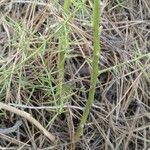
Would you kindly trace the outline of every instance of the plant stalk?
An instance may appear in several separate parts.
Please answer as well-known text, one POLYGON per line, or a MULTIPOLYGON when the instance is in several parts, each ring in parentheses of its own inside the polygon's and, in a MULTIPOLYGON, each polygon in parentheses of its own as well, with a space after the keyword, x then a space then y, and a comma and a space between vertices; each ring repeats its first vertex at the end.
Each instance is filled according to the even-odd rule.
POLYGON ((81 136, 83 135, 83 129, 86 122, 92 105, 94 100, 94 97, 96 88, 97 78, 99 73, 98 62, 99 64, 100 50, 100 37, 99 39, 100 32, 99 28, 100 16, 100 1, 98 0, 94 0, 93 11, 93 22, 94 42, 93 40, 94 46, 92 62, 92 71, 90 87, 89 92, 88 100, 87 100, 85 108, 82 115, 80 123, 75 134, 75 141, 79 141, 81 136))
MULTIPOLYGON (((69 47, 69 46, 68 42, 69 44, 68 30, 67 32, 68 28, 67 24, 64 24, 61 30, 59 31, 61 31, 59 41, 59 47, 60 51, 58 55, 58 63, 59 77, 59 81, 58 90, 59 104, 61 106, 63 106, 64 102, 64 79, 65 67, 65 63, 67 51, 69 47)), ((71 0, 65 0, 64 3, 64 4, 63 8, 65 13, 67 13, 69 11, 69 7, 71 3, 71 0)), ((60 108, 59 113, 63 112, 62 111, 62 108, 60 108)))

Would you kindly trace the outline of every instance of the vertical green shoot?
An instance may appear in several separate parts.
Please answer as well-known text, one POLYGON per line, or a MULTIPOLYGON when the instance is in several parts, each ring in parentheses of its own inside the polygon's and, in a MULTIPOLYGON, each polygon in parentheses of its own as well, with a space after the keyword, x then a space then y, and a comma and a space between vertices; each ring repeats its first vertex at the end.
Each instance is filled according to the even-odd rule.
POLYGON ((98 70, 98 65, 100 54, 100 40, 99 36, 100 34, 99 30, 100 14, 100 1, 98 0, 94 0, 93 11, 93 16, 92 20, 93 24, 94 40, 94 46, 92 62, 92 69, 91 80, 89 92, 88 100, 87 100, 85 108, 82 115, 80 123, 75 134, 75 141, 79 141, 81 135, 82 136, 83 134, 83 129, 88 117, 92 104, 94 100, 95 91, 96 87, 97 80, 99 69, 98 70))
MULTIPOLYGON (((60 51, 58 55, 58 62, 59 78, 59 83, 57 91, 58 93, 59 105, 62 106, 63 106, 64 102, 64 74, 65 70, 64 65, 65 67, 65 62, 67 51, 69 47, 69 43, 68 30, 69 30, 67 24, 64 24, 61 30, 60 29, 59 45, 59 49, 60 51)), ((64 3, 64 4, 63 8, 65 13, 67 13, 69 11, 69 7, 71 3, 71 0, 65 0, 64 3)), ((59 113, 63 112, 62 111, 62 107, 60 107, 59 113)))

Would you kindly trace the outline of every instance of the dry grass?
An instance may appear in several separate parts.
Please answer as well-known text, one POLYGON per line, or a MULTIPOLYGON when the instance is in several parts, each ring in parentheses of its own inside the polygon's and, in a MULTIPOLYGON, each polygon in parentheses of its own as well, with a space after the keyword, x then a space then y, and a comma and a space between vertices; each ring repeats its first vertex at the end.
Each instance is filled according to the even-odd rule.
POLYGON ((70 9, 70 13, 66 14, 63 10, 63 5, 57 0, 53 1, 41 0, 1 0, 0 3, 0 83, 0 102, 8 104, 31 114, 44 128, 57 137, 56 144, 54 144, 31 123, 24 118, 16 114, 12 114, 8 111, 1 110, 0 115, 0 126, 5 128, 13 126, 17 120, 22 120, 23 124, 16 133, 5 135, 0 134, 0 147, 16 149, 37 149, 41 150, 60 149, 71 150, 75 144, 77 150, 82 149, 91 150, 147 150, 150 146, 150 63, 150 4, 149 0, 128 0, 124 1, 120 0, 103 0, 102 7, 102 24, 103 28, 100 36, 102 52, 100 58, 100 63, 99 65, 101 69, 96 88, 95 101, 92 107, 87 124, 84 129, 84 135, 79 143, 74 143, 73 137, 81 116, 88 96, 88 92, 90 85, 91 61, 91 57, 93 49, 93 33, 91 25, 92 4, 92 0, 86 0, 86 2, 79 0, 73 2, 70 9), (61 30, 66 23, 68 27, 67 30, 69 46, 68 52, 65 55, 65 81, 62 98, 63 102, 59 107, 60 99, 57 90, 60 85, 59 80, 58 59, 61 30), (60 107, 62 112, 60 113, 60 107))

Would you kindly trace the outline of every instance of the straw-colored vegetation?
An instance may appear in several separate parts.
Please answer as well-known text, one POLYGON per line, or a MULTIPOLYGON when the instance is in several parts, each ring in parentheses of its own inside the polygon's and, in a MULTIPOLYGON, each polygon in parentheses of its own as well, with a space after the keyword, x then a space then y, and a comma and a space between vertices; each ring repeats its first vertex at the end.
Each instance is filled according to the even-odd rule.
POLYGON ((0 131, 4 128, 7 133, 0 132, 0 148, 13 149, 29 149, 48 150, 52 149, 81 150, 146 150, 150 147, 150 42, 150 4, 149 0, 101 0, 101 2, 97 0, 1 0, 0 3, 0 131), (21 123, 17 128, 17 121, 21 123))

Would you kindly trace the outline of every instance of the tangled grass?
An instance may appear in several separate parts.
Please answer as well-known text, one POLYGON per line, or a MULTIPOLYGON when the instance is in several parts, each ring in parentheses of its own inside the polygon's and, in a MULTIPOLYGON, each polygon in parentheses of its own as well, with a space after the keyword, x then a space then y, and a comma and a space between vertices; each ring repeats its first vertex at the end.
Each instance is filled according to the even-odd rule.
POLYGON ((57 137, 56 144, 53 144, 36 126, 19 115, 13 114, 9 111, 1 110, 0 115, 0 124, 1 128, 7 128, 13 126, 18 119, 24 122, 17 131, 8 135, 0 134, 0 145, 2 148, 21 149, 37 149, 41 150, 60 149, 65 149, 69 150, 74 148, 84 150, 97 150, 101 149, 110 150, 147 150, 150 146, 150 62, 150 4, 149 0, 111 0, 103 0, 101 6, 101 20, 102 30, 100 35, 101 51, 99 58, 99 74, 95 91, 94 102, 84 129, 83 135, 77 144, 74 140, 74 134, 80 121, 84 108, 88 98, 92 70, 93 34, 91 16, 93 9, 93 0, 72 0, 69 7, 61 1, 57 0, 52 1, 44 0, 0 0, 0 60, 0 102, 10 105, 30 114, 34 118, 48 131, 57 137), (60 65, 63 59, 65 65, 60 65), (59 54, 63 54, 61 58, 59 54))

